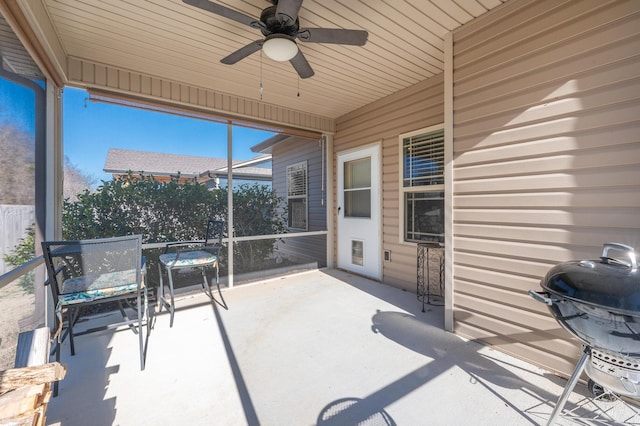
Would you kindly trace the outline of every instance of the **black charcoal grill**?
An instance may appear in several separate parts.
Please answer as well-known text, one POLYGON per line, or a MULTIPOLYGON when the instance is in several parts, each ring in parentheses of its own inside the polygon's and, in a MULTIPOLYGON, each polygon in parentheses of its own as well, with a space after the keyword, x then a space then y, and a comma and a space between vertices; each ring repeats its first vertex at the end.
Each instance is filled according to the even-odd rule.
POLYGON ((539 301, 547 304, 552 314, 559 324, 583 343, 584 352, 565 388, 549 420, 552 425, 564 407, 565 403, 583 371, 589 376, 589 389, 597 396, 602 393, 621 395, 633 398, 640 398, 640 277, 634 248, 619 243, 606 243, 600 260, 586 260, 565 262, 553 267, 541 281, 542 292, 529 291, 530 295, 539 301))

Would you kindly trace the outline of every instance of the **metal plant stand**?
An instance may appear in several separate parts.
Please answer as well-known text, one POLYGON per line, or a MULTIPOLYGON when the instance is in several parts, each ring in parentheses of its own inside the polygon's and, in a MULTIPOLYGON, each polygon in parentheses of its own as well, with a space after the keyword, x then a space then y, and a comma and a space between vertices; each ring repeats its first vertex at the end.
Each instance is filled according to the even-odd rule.
POLYGON ((417 297, 422 303, 422 311, 425 312, 425 304, 441 306, 444 304, 444 245, 441 243, 435 243, 419 243, 417 246, 417 297))

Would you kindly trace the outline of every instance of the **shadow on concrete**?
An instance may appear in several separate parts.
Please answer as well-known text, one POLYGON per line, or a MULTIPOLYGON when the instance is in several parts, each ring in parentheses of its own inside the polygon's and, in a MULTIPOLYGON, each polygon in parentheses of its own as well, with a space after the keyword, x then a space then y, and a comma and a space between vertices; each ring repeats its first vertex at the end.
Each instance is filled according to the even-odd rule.
POLYGON ((230 339, 220 313, 218 305, 222 306, 225 310, 229 309, 226 303, 222 297, 222 293, 219 293, 222 300, 222 304, 216 300, 212 295, 211 297, 211 304, 216 320, 222 341, 223 341, 227 357, 236 385, 238 394, 243 408, 246 421, 248 425, 259 425, 258 416, 245 381, 237 358, 231 344, 230 339))
MULTIPOLYGON (((461 369, 476 383, 482 386, 519 414, 528 423, 537 424, 541 417, 549 416, 547 412, 532 412, 530 407, 517 407, 500 393, 501 389, 521 390, 540 402, 535 407, 548 406, 552 410, 559 395, 553 394, 524 380, 494 360, 479 351, 487 346, 481 342, 464 340, 444 330, 442 307, 428 305, 425 313, 420 312, 421 302, 410 303, 406 297, 398 297, 397 289, 384 284, 373 285, 350 274, 329 269, 325 273, 384 301, 390 303, 407 312, 378 311, 373 315, 371 328, 372 332, 380 334, 402 346, 431 359, 428 363, 362 399, 348 398, 337 400, 329 404, 318 418, 318 424, 357 424, 378 415, 396 401, 454 367, 461 369), (340 407, 329 412, 330 408, 335 406, 340 407), (352 401, 345 405, 344 400, 352 401)), ((592 411, 577 405, 568 403, 565 409, 574 415, 587 417, 594 415, 592 411)), ((559 386, 564 386, 565 380, 550 374, 544 374, 545 378, 559 386)), ((515 365, 509 365, 510 369, 521 368, 515 365)), ((539 335, 531 338, 540 339, 539 335)))
MULTIPOLYGON (((94 426, 107 426, 113 424, 116 416, 117 405, 116 397, 106 397, 111 381, 111 376, 120 373, 120 365, 107 366, 113 349, 109 346, 113 333, 132 333, 132 339, 136 339, 136 345, 131 348, 137 348, 137 338, 128 327, 118 330, 113 330, 76 337, 75 342, 76 354, 72 356, 70 350, 68 338, 62 343, 61 352, 61 361, 62 365, 68 365, 66 376, 59 383, 59 395, 51 400, 47 409, 47 424, 78 425, 90 423, 94 426)), ((94 323, 95 317, 89 322, 94 323)))

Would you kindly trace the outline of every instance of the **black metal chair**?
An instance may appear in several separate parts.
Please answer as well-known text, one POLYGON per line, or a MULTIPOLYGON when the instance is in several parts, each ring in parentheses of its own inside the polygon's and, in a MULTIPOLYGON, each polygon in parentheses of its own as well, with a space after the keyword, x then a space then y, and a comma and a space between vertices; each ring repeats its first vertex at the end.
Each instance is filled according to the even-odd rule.
POLYGON ((207 223, 207 229, 204 244, 200 241, 189 241, 166 244, 164 255, 160 255, 158 264, 159 272, 159 286, 157 300, 160 313, 165 305, 170 313, 170 328, 173 324, 175 307, 174 281, 172 272, 180 269, 199 268, 202 274, 202 288, 208 296, 213 298, 206 274, 207 267, 215 267, 216 277, 216 283, 219 292, 219 261, 225 222, 210 219, 207 223), (164 290, 163 268, 168 276, 169 290, 169 301, 165 296, 164 290))
MULTIPOLYGON (((140 368, 144 371, 145 361, 144 357, 143 320, 147 317, 147 329, 149 325, 147 288, 145 284, 145 268, 141 248, 141 235, 128 236, 88 240, 60 241, 42 241, 43 254, 48 274, 48 281, 56 308, 54 320, 55 333, 54 338, 57 342, 55 349, 56 361, 60 361, 61 344, 66 336, 69 335, 71 354, 75 355, 74 337, 92 332, 128 325, 139 336, 140 356, 140 368), (115 301, 123 317, 123 321, 105 326, 89 329, 80 333, 75 333, 73 328, 83 308, 89 305, 102 304, 115 301), (123 301, 131 302, 136 301, 137 318, 129 318, 124 308, 123 301), (67 318, 65 331, 63 316, 66 311, 67 318)), ((58 391, 58 382, 54 386, 54 397, 58 391)))

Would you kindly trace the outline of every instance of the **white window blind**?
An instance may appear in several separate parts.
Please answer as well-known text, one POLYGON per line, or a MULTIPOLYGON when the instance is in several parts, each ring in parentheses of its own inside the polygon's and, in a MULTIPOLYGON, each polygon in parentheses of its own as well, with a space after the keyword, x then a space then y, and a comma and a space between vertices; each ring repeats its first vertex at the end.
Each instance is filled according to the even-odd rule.
POLYGON ((288 193, 288 197, 306 196, 307 192, 307 166, 306 162, 293 165, 287 167, 288 193))
POLYGON ((411 187, 427 185, 439 185, 444 183, 444 129, 435 131, 404 138, 403 139, 403 146, 404 168, 403 185, 406 187, 411 187))

